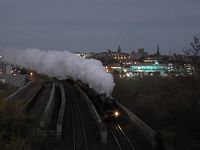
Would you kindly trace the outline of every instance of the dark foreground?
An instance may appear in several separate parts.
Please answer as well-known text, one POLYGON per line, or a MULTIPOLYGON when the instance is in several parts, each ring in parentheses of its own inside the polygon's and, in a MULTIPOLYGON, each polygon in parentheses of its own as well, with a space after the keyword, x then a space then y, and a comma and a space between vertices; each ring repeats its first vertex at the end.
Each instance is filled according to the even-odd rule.
POLYGON ((116 80, 116 86, 112 95, 128 108, 142 119, 154 129, 162 134, 165 144, 168 148, 173 149, 179 149, 183 150, 185 149, 196 150, 200 149, 200 110, 200 80, 188 78, 189 79, 173 79, 152 78, 132 80, 124 79, 120 79, 116 80))

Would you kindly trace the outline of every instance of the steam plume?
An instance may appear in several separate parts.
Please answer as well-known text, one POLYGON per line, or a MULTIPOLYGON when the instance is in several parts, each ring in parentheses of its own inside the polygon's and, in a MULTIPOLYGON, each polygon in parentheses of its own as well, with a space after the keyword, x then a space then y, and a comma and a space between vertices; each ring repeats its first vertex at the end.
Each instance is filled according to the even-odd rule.
POLYGON ((64 79, 68 76, 72 77, 75 80, 80 80, 84 83, 88 84, 90 88, 93 88, 96 92, 100 94, 104 93, 108 96, 112 96, 111 95, 114 85, 113 76, 105 71, 105 69, 100 61, 92 59, 85 59, 81 57, 79 57, 65 50, 66 51, 58 51, 48 50, 48 51, 37 49, 12 50, 11 50, 5 49, 7 50, 1 50, 2 54, 6 57, 6 61, 10 63, 19 65, 19 66, 27 68, 31 68, 39 72, 39 73, 46 74, 51 77, 59 77, 60 79, 64 79))

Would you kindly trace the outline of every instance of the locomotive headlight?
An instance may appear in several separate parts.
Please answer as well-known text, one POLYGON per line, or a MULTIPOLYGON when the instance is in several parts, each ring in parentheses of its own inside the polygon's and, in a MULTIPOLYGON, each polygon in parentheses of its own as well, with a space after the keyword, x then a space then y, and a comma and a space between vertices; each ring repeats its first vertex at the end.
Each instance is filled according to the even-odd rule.
POLYGON ((119 112, 117 111, 115 111, 114 114, 115 117, 118 117, 119 116, 119 112))

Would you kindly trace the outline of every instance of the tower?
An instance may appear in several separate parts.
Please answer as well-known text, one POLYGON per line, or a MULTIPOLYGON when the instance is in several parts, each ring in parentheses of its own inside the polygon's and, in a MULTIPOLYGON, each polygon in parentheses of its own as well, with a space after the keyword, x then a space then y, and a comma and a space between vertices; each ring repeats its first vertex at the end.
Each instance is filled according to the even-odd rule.
POLYGON ((159 50, 160 52, 159 47, 159 43, 157 46, 157 50, 156 55, 159 56, 160 54, 159 50))
POLYGON ((120 53, 121 53, 121 49, 119 45, 117 52, 120 53))

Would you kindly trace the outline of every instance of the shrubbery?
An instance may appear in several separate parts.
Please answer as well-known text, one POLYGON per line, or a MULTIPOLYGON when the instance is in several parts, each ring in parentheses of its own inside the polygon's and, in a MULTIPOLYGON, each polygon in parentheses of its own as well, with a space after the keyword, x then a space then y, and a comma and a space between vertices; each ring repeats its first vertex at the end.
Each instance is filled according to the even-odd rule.
POLYGON ((14 102, 6 102, 5 99, 7 96, 14 92, 15 88, 8 85, 5 85, 0 83, 0 149, 5 150, 25 150, 31 149, 30 145, 33 144, 29 141, 33 140, 33 133, 32 135, 33 129, 33 120, 32 120, 25 115, 22 109, 22 104, 20 101, 14 102))

